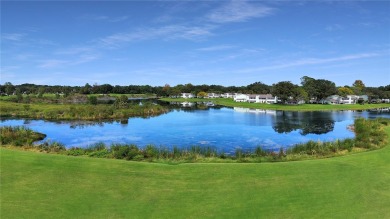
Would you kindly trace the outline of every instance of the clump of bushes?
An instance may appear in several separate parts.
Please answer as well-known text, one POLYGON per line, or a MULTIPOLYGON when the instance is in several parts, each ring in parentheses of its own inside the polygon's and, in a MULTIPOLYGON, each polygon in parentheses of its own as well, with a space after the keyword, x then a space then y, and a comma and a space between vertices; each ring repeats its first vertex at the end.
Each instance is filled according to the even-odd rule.
POLYGON ((66 148, 64 144, 57 142, 53 141, 45 141, 45 142, 36 146, 41 152, 54 153, 58 153, 66 151, 66 148))
POLYGON ((356 136, 356 146, 362 148, 370 149, 374 149, 382 147, 386 142, 387 140, 385 131, 383 129, 383 125, 387 125, 388 124, 388 120, 381 119, 369 120, 361 118, 359 118, 355 120, 354 125, 354 129, 356 136))
POLYGON ((46 136, 47 135, 41 133, 35 132, 28 128, 21 126, 17 126, 13 127, 9 126, 5 126, 0 128, 0 139, 1 145, 25 146, 32 146, 33 142, 43 140, 46 136))

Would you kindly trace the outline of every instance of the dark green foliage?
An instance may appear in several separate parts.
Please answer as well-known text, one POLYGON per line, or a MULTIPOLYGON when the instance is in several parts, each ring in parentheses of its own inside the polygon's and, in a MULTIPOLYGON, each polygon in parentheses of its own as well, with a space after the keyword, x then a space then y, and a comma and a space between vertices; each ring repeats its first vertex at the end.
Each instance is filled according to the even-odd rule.
POLYGON ((124 159, 131 160, 137 156, 138 155, 142 155, 141 152, 137 146, 132 144, 131 145, 127 145, 113 144, 111 147, 112 154, 114 158, 119 159, 124 159))
POLYGON ((66 151, 66 147, 62 143, 56 142, 47 141, 42 144, 38 145, 38 148, 42 151, 44 151, 50 153, 58 153, 64 151, 66 151))
POLYGON ((89 96, 88 99, 88 103, 94 105, 95 105, 99 102, 98 101, 96 96, 89 96))
POLYGON ((22 146, 26 145, 31 146, 33 142, 37 141, 42 140, 46 137, 46 135, 41 133, 35 132, 30 129, 26 128, 22 126, 11 127, 11 126, 0 127, 0 139, 1 145, 5 145, 7 144, 17 146, 22 146))
POLYGON ((306 91, 310 98, 313 98, 319 101, 324 98, 328 97, 328 96, 336 94, 338 91, 334 82, 328 80, 320 79, 316 79, 309 77, 305 76, 301 78, 301 83, 304 90, 306 91))
POLYGON ((81 148, 76 147, 74 148, 68 149, 65 154, 71 156, 80 156, 85 154, 86 152, 85 150, 81 148))
POLYGON ((159 152, 158 148, 153 145, 148 145, 144 148, 143 153, 144 157, 147 158, 157 158, 159 154, 159 152))
POLYGON ((272 95, 276 96, 284 103, 290 98, 288 97, 294 96, 294 92, 296 91, 296 85, 293 84, 289 81, 283 81, 273 85, 271 93, 272 93, 272 95))
POLYGON ((261 157, 262 156, 266 156, 267 155, 267 151, 266 151, 261 147, 256 147, 254 152, 256 156, 261 157))
POLYGON ((354 130, 356 134, 356 146, 359 147, 363 148, 372 149, 378 148, 380 147, 386 143, 386 134, 384 130, 383 129, 383 124, 387 124, 388 122, 387 120, 381 119, 372 120, 368 120, 361 118, 359 118, 355 120, 354 126, 354 130))
POLYGON ((119 97, 117 97, 114 103, 115 108, 118 109, 124 109, 129 107, 128 101, 128 97, 126 95, 122 95, 119 97))

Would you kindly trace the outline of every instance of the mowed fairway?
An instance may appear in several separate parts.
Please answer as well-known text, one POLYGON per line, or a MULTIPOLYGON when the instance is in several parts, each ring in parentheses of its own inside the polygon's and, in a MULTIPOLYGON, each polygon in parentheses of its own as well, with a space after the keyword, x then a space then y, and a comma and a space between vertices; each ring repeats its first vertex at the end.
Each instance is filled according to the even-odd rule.
POLYGON ((1 218, 390 218, 390 145, 383 149, 340 157, 327 159, 293 162, 249 164, 206 164, 200 163, 175 165, 132 162, 117 160, 71 157, 5 149, 1 148, 1 218))

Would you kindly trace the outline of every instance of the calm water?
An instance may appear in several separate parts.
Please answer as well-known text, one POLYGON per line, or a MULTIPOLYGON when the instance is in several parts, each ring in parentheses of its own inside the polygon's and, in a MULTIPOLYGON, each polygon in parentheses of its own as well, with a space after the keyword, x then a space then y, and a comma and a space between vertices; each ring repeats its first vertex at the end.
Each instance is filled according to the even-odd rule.
POLYGON ((127 120, 96 123, 90 122, 58 122, 39 120, 24 120, 18 119, 1 121, 0 126, 13 126, 22 125, 43 133, 48 134, 46 139, 62 142, 68 147, 84 147, 99 142, 103 142, 107 144, 116 143, 132 143, 142 146, 149 144, 168 146, 175 146, 184 147, 196 145, 214 146, 226 152, 232 152, 238 147, 245 149, 251 149, 259 145, 266 149, 277 150, 281 147, 288 147, 294 144, 311 140, 330 141, 354 137, 353 133, 346 128, 357 117, 374 118, 379 116, 390 118, 390 113, 341 111, 327 112, 298 112, 254 110, 239 108, 202 107, 202 110, 195 107, 176 109, 169 113, 148 119, 140 118, 131 118, 127 120))

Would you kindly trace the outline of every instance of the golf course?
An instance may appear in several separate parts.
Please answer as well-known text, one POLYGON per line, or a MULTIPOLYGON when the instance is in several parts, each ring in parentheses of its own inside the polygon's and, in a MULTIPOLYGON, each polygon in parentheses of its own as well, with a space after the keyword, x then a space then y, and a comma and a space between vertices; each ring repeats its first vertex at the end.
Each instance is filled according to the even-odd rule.
MULTIPOLYGON (((49 154, 5 148, 0 148, 1 162, 1 218, 390 218, 390 146, 388 142, 385 147, 381 149, 332 158, 291 162, 263 163, 189 163, 173 165, 157 163, 136 162, 121 160, 66 156, 57 154, 49 154)), ((386 132, 390 137, 390 130, 387 126, 386 132)))

